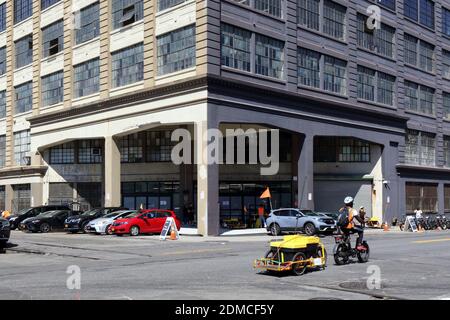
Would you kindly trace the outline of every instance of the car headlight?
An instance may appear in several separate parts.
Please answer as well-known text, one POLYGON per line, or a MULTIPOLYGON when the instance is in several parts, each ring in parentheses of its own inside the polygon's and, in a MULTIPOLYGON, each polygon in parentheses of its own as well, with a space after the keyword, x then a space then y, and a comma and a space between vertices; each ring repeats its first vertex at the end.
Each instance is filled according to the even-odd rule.
POLYGON ((18 218, 17 217, 13 217, 8 220, 10 221, 14 221, 18 218))
POLYGON ((33 220, 32 223, 39 223, 41 221, 39 220, 33 220))
POLYGON ((325 222, 325 219, 324 218, 320 218, 319 221, 321 222, 325 222))

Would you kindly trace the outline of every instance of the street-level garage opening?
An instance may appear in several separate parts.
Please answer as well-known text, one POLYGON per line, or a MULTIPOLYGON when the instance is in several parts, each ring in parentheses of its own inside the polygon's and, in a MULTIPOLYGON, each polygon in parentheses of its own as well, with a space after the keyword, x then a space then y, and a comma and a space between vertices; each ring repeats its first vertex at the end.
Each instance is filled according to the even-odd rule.
POLYGON ((416 209, 420 209, 424 214, 437 213, 438 211, 438 184, 428 183, 406 182, 405 188, 406 200, 406 214, 413 214, 416 209))
POLYGON ((366 211, 366 217, 376 216, 381 218, 383 213, 382 202, 382 169, 381 162, 382 146, 363 140, 352 137, 341 137, 319 136, 314 138, 314 202, 315 210, 321 212, 329 212, 336 213, 343 205, 343 201, 346 196, 350 196, 355 199, 354 203, 356 210, 363 206, 366 211))

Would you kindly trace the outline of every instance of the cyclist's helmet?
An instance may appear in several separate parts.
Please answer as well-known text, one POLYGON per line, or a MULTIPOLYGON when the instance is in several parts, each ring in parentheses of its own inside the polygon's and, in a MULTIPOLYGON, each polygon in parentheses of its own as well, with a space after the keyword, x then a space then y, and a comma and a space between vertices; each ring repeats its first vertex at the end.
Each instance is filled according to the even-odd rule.
POLYGON ((347 196, 344 200, 344 204, 346 204, 346 205, 351 203, 355 200, 350 196, 347 196))

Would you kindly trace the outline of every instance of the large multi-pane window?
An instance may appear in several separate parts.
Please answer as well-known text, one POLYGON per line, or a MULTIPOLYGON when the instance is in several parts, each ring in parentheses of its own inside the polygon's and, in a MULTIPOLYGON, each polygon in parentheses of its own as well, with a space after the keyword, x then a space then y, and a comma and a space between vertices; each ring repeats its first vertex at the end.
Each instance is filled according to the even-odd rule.
POLYGON ((435 113, 434 102, 434 97, 435 89, 428 87, 412 82, 405 80, 405 108, 408 110, 430 115, 432 115, 435 113))
POLYGON ((375 2, 380 5, 390 9, 393 10, 397 9, 396 8, 396 0, 378 0, 375 2))
POLYGON ((442 10, 442 25, 443 29, 442 31, 445 35, 450 36, 450 10, 443 7, 442 10))
POLYGON ((32 34, 30 34, 20 39, 15 42, 16 68, 20 68, 24 66, 28 65, 32 63, 33 53, 33 41, 32 34))
POLYGON ((276 17, 282 17, 284 1, 282 0, 254 0, 254 5, 256 10, 262 11, 268 14, 272 15, 276 17))
POLYGON ((30 130, 22 130, 24 131, 15 132, 14 135, 14 157, 16 165, 30 165, 30 159, 28 153, 30 150, 30 130))
POLYGON ((143 0, 112 0, 112 15, 113 29, 115 29, 126 26, 143 19, 143 0))
POLYGON ((435 166, 436 154, 436 142, 435 135, 430 133, 413 130, 407 130, 405 142, 405 163, 410 164, 430 166, 435 166))
POLYGON ((6 135, 1 135, 0 138, 0 168, 1 168, 5 167, 6 157, 6 135))
POLYGON ((144 137, 139 133, 129 135, 125 136, 120 139, 120 146, 121 162, 128 163, 144 162, 144 137))
POLYGON ((99 91, 99 73, 100 75, 99 57, 85 62, 78 65, 74 66, 74 97, 76 98, 96 93, 99 91))
POLYGON ((443 95, 443 117, 448 120, 450 120, 450 93, 444 92, 443 95))
POLYGON ((64 43, 63 39, 64 35, 64 24, 62 19, 42 29, 42 39, 43 37, 42 43, 43 45, 42 50, 43 58, 57 54, 63 50, 64 43))
POLYGON ((298 76, 299 84, 304 85, 309 87, 320 88, 321 84, 320 68, 321 54, 317 52, 310 50, 302 48, 298 48, 298 76))
POLYGON ((370 144, 366 141, 352 138, 336 137, 322 137, 314 137, 314 162, 370 162, 370 144))
POLYGON ((443 149, 444 153, 444 166, 446 167, 450 167, 450 136, 444 136, 444 145, 443 149))
POLYGON ((99 31, 100 27, 99 20, 99 3, 97 2, 82 9, 77 13, 76 20, 78 24, 75 33, 75 43, 80 44, 90 40, 99 36, 99 31))
POLYGON ((171 141, 171 136, 172 132, 169 130, 162 131, 148 131, 146 135, 147 140, 146 143, 146 158, 148 162, 166 162, 171 161, 171 152, 174 145, 174 142, 171 141))
POLYGON ((2 32, 6 30, 6 2, 5 2, 0 5, 0 32, 2 32))
POLYGON ((170 32, 157 37, 157 61, 158 75, 163 75, 187 69, 195 66, 195 59, 196 55, 195 51, 196 47, 195 34, 195 25, 191 25, 170 32))
POLYGON ((346 30, 346 7, 329 0, 298 0, 297 3, 297 23, 307 28, 322 32, 336 39, 345 40, 346 30))
POLYGON ((43 10, 61 1, 62 0, 41 0, 41 10, 43 10))
POLYGON ((32 81, 19 85, 14 88, 15 96, 14 103, 15 101, 15 110, 14 114, 18 114, 21 113, 26 112, 32 109, 32 81))
POLYGON ((92 139, 90 140, 82 140, 78 141, 78 163, 82 164, 91 163, 102 163, 103 159, 102 153, 103 145, 104 144, 103 140, 97 139, 92 139))
POLYGON ((222 24, 221 35, 221 55, 222 65, 241 70, 247 71, 251 71, 251 39, 252 35, 249 31, 233 26, 226 24, 222 24))
POLYGON ((392 58, 394 57, 395 29, 383 23, 381 23, 380 27, 373 30, 368 30, 366 26, 367 17, 359 13, 357 17, 358 22, 357 27, 357 40, 358 46, 371 51, 379 54, 385 56, 392 58))
POLYGON ((308 49, 300 48, 298 50, 298 74, 299 84, 316 88, 343 95, 347 95, 347 65, 346 61, 326 55, 308 49))
POLYGON ((284 42, 272 38, 257 34, 256 37, 255 51, 256 55, 255 62, 255 70, 256 74, 282 79, 284 76, 284 42))
POLYGON ((443 68, 442 69, 444 78, 450 80, 450 51, 444 50, 442 52, 442 64, 443 68))
POLYGON ((323 74, 324 80, 324 90, 343 95, 347 95, 347 65, 346 61, 333 57, 325 55, 324 58, 324 70, 323 74))
POLYGON ((112 53, 112 87, 118 87, 123 86, 137 82, 143 80, 143 44, 141 43, 112 53))
POLYGON ((382 72, 367 68, 362 66, 358 66, 358 98, 370 101, 372 101, 388 105, 394 105, 395 77, 382 72))
POLYGON ((63 79, 64 75, 63 70, 55 73, 42 77, 41 86, 42 106, 46 106, 53 105, 59 103, 63 101, 64 88, 63 83, 63 79))
POLYGON ((0 75, 2 75, 6 73, 6 47, 2 47, 4 48, 0 48, 0 75))
POLYGON ((32 15, 33 4, 33 0, 14 0, 14 23, 18 23, 26 19, 32 15))
POLYGON ((53 164, 70 164, 74 163, 75 153, 75 146, 74 142, 68 142, 70 143, 61 144, 54 147, 50 148, 50 163, 53 164))
POLYGON ((435 56, 434 52, 435 48, 433 45, 426 42, 408 34, 405 34, 404 40, 405 46, 405 63, 415 66, 425 71, 430 72, 434 71, 435 56))
POLYGON ((158 11, 161 11, 170 8, 187 1, 188 0, 158 0, 157 3, 158 7, 158 11))
POLYGON ((430 0, 404 0, 404 15, 409 18, 425 26, 430 28, 434 28, 435 24, 435 14, 434 10, 435 6, 434 1, 430 0))
POLYGON ((238 3, 244 5, 250 6, 259 11, 261 11, 273 16, 280 18, 284 17, 284 0, 233 0, 233 1, 238 3))
POLYGON ((304 27, 318 31, 320 30, 320 8, 321 0, 297 0, 297 22, 304 27))
POLYGON ((6 90, 2 91, 0 91, 0 119, 6 117, 6 90))

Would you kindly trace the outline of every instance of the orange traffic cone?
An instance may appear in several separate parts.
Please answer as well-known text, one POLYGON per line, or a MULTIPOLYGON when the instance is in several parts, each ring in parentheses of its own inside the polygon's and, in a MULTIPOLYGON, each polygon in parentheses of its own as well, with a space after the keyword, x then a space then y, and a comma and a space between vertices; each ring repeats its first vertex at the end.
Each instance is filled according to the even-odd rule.
POLYGON ((384 222, 383 226, 383 230, 385 231, 389 231, 389 224, 388 226, 387 222, 384 222))
POLYGON ((170 240, 177 240, 175 231, 174 231, 172 227, 170 235, 170 240))

